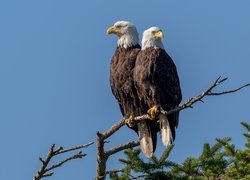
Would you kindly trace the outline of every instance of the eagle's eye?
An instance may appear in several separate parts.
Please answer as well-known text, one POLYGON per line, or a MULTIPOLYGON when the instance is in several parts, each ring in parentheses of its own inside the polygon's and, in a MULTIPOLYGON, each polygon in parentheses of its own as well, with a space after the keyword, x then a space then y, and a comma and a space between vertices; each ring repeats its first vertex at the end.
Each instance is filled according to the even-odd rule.
POLYGON ((116 27, 117 29, 121 29, 122 27, 122 25, 117 25, 116 27))

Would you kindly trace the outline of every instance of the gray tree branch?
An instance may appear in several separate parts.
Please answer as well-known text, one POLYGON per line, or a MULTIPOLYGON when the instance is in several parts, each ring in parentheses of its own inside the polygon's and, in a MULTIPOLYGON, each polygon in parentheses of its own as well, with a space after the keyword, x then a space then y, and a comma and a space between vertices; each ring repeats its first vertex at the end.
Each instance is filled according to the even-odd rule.
POLYGON ((138 141, 131 141, 133 142, 129 142, 125 144, 120 145, 116 147, 110 149, 105 152, 105 153, 108 158, 109 156, 121 151, 126 149, 134 147, 139 145, 141 143, 138 141))
MULTIPOLYGON (((97 132, 97 161, 96 180, 104 180, 106 175, 110 172, 106 172, 106 163, 108 159, 109 156, 128 148, 134 147, 139 145, 139 142, 131 142, 117 146, 106 151, 104 149, 104 143, 105 143, 107 138, 108 138, 117 131, 124 125, 126 124, 125 119, 121 119, 116 123, 109 129, 103 133, 97 132)), ((183 110, 187 108, 192 108, 192 105, 198 102, 203 102, 204 97, 209 96, 214 96, 232 93, 236 92, 248 86, 250 86, 250 84, 247 84, 240 87, 236 89, 220 92, 215 93, 215 92, 211 91, 229 78, 224 78, 218 77, 213 83, 213 84, 204 91, 195 97, 191 98, 190 99, 179 106, 169 111, 160 110, 159 114, 160 113, 167 115, 183 110)), ((140 116, 134 117, 134 121, 147 120, 149 119, 147 114, 145 114, 140 116)))
POLYGON ((40 168, 33 178, 33 180, 39 180, 43 178, 44 177, 52 176, 54 173, 52 172, 48 172, 56 168, 61 166, 65 163, 71 160, 81 158, 87 155, 85 154, 84 154, 80 151, 59 162, 48 167, 49 164, 52 158, 60 154, 63 154, 72 151, 87 147, 93 144, 94 144, 94 142, 90 142, 90 143, 79 146, 72 147, 64 150, 63 147, 57 147, 59 148, 55 149, 55 144, 52 144, 48 153, 44 160, 40 157, 39 159, 41 162, 42 163, 40 168))

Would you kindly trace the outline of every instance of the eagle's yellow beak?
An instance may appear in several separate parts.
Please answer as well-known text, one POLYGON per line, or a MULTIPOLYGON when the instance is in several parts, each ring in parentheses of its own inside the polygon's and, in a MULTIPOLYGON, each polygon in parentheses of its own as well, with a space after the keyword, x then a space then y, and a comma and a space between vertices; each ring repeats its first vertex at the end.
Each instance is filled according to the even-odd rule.
POLYGON ((117 34, 119 36, 123 35, 122 34, 122 32, 114 26, 111 26, 111 27, 107 29, 106 33, 107 35, 112 34, 117 34))
POLYGON ((162 31, 158 31, 154 33, 154 35, 156 38, 163 39, 164 37, 164 35, 162 31))

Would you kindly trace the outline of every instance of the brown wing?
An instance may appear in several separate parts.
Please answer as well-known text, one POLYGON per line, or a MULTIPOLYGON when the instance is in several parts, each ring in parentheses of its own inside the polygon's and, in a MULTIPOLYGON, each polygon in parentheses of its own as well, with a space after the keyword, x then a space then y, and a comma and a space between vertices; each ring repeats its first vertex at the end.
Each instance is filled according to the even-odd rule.
MULTIPOLYGON (((182 95, 180 85, 179 78, 177 72, 176 67, 173 61, 169 55, 167 54, 165 50, 159 49, 158 50, 159 55, 156 59, 154 64, 152 64, 151 68, 153 76, 152 79, 153 84, 155 84, 156 88, 156 95, 161 108, 167 111, 172 109, 178 106, 182 99, 182 95)), ((168 116, 168 118, 170 126, 172 132, 173 140, 175 139, 175 129, 178 125, 179 117, 179 112, 173 114, 168 116)))
POLYGON ((113 56, 111 61, 110 76, 110 84, 112 91, 113 94, 117 100, 120 107, 122 113, 124 117, 128 117, 131 115, 137 116, 139 113, 138 109, 136 107, 139 102, 137 97, 135 88, 134 87, 133 76, 133 72, 135 64, 136 57, 139 51, 140 51, 140 47, 139 45, 129 49, 125 49, 120 47, 117 48, 114 55, 113 56))
MULTIPOLYGON (((176 68, 173 61, 167 53, 163 50, 159 48, 156 49, 152 47, 141 51, 137 57, 136 66, 134 76, 135 83, 138 95, 141 100, 142 100, 150 107, 157 105, 166 111, 174 108, 180 104, 182 98, 179 80, 176 68)), ((173 140, 175 136, 175 128, 178 124, 178 112, 168 117, 172 133, 173 140)))
POLYGON ((164 110, 168 110, 177 106, 178 106, 182 99, 182 97, 179 79, 177 72, 176 67, 173 61, 169 55, 167 54, 165 50, 159 49, 158 50, 158 56, 155 60, 154 63, 151 64, 152 82, 156 87, 158 100, 161 106, 164 110))
MULTIPOLYGON (((139 44, 138 46, 128 49, 118 47, 111 61, 110 79, 110 83, 112 91, 118 102, 122 113, 125 118, 127 118, 131 115, 135 117, 143 114, 147 111, 148 107, 140 101, 139 96, 138 98, 137 92, 134 85, 133 74, 137 55, 140 50, 139 44)), ((152 127, 152 122, 147 122, 141 121, 136 124, 132 129, 137 132, 140 138, 140 143, 142 151, 147 157, 151 157, 156 148, 157 136, 156 132, 153 125, 152 127)))

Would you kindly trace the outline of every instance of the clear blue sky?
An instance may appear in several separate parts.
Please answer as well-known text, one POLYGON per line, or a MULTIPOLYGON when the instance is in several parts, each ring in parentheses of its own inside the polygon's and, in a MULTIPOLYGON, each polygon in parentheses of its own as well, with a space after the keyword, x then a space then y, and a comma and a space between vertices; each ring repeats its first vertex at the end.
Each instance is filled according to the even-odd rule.
MULTIPOLYGON (((176 63, 181 81, 184 101, 196 95, 206 88, 220 75, 231 78, 217 90, 225 90, 237 87, 250 81, 250 22, 250 1, 215 0, 207 1, 194 0, 186 1, 116 1, 48 0, 9 0, 0 2, 0 117, 1 121, 0 132, 1 145, 0 156, 0 180, 24 180, 31 179, 40 166, 39 156, 44 157, 52 143, 66 147, 87 143, 94 140, 96 131, 103 131, 122 118, 109 86, 109 69, 110 59, 116 47, 116 36, 105 36, 106 29, 118 20, 129 20, 135 24, 141 34, 143 30, 152 26, 160 26, 165 33, 164 45, 167 51, 172 57, 176 63)), ((186 157, 199 155, 204 142, 214 143, 214 138, 231 136, 237 147, 243 147, 244 139, 241 135, 243 131, 239 121, 245 120, 249 122, 250 89, 245 89, 237 93, 218 97, 210 97, 205 99, 205 104, 199 103, 192 108, 181 112, 179 127, 177 133, 176 145, 169 159, 181 163, 186 157)), ((89 155, 83 159, 72 162, 56 170, 52 180, 81 179, 93 179, 95 174, 96 158, 96 147, 93 146, 83 151, 89 155)), ((137 138, 134 132, 125 127, 110 139, 109 147, 132 140, 137 138)), ((112 157, 108 163, 108 168, 116 168, 121 167, 116 158, 122 156, 121 152, 116 156, 112 157)), ((161 153, 164 149, 159 140, 157 154, 161 153)))

